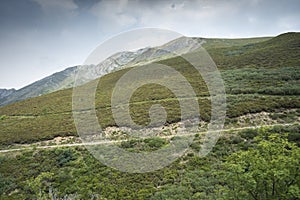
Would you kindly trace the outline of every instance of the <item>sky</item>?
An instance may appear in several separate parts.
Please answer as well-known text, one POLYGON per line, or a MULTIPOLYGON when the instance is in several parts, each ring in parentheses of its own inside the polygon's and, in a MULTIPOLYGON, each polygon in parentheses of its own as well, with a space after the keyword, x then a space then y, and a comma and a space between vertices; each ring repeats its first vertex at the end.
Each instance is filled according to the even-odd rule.
POLYGON ((151 27, 172 30, 184 35, 213 38, 236 38, 266 36, 275 36, 282 33, 292 31, 300 32, 300 0, 279 1, 275 0, 0 0, 0 88, 14 88, 18 89, 40 79, 69 67, 82 64, 92 51, 104 41, 122 32, 138 28, 151 27))

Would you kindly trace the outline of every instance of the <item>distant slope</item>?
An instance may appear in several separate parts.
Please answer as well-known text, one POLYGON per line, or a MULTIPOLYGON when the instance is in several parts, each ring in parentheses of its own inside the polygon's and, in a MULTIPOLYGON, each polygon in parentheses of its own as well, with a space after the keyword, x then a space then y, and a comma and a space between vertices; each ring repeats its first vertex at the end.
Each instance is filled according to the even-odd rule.
MULTIPOLYGON (((85 80, 82 80, 83 83, 93 80, 111 72, 127 67, 138 65, 170 58, 187 53, 197 48, 204 43, 206 47, 211 48, 227 47, 239 45, 246 45, 250 43, 255 43, 267 40, 268 38, 233 39, 213 39, 215 40, 200 38, 180 37, 161 46, 151 48, 147 47, 133 52, 127 51, 117 53, 109 57, 97 65, 82 66, 85 68, 85 80)), ((30 98, 46 94, 60 90, 72 87, 74 80, 76 71, 78 66, 71 67, 33 83, 19 90, 18 90, 2 99, 0 97, 0 106, 2 106, 30 98)))
POLYGON ((11 94, 0 100, 0 106, 6 105, 11 103, 38 96, 53 92, 54 91, 71 87, 70 83, 75 74, 76 67, 70 67, 72 68, 67 68, 66 70, 59 72, 40 80, 33 83, 16 91, 11 94))

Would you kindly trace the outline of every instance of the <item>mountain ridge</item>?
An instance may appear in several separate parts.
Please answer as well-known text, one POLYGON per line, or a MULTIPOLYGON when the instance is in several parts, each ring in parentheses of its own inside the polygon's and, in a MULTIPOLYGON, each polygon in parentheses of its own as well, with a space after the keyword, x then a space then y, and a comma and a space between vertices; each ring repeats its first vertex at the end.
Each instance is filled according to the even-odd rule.
MULTIPOLYGON (((135 51, 128 51, 118 52, 112 55, 96 65, 80 65, 81 68, 84 68, 84 78, 81 83, 82 84, 100 77, 111 72, 121 69, 127 65, 131 66, 145 62, 151 62, 163 59, 174 57, 180 54, 187 53, 192 50, 196 48, 200 47, 201 43, 199 43, 195 40, 203 40, 198 38, 181 37, 167 43, 157 47, 147 47, 139 49, 135 51)), ((30 98, 73 87, 75 76, 79 66, 74 66, 53 74, 17 90, 10 94, 0 99, 0 106, 4 106, 8 104, 16 102, 30 98)))
MULTIPOLYGON (((146 64, 152 62, 174 57, 194 50, 204 44, 204 48, 215 48, 214 43, 222 43, 220 52, 208 52, 218 60, 219 54, 223 52, 222 48, 226 48, 226 46, 237 46, 244 45, 246 51, 256 46, 255 43, 259 46, 264 45, 270 45, 275 44, 274 47, 282 45, 288 45, 288 43, 285 44, 287 37, 291 40, 296 39, 299 33, 285 33, 275 37, 269 38, 264 37, 260 38, 228 39, 213 39, 197 37, 180 37, 157 47, 147 47, 139 49, 135 51, 124 51, 115 53, 96 65, 81 65, 70 67, 39 80, 20 89, 9 93, 7 93, 0 98, 0 107, 16 102, 30 98, 54 92, 56 91, 73 87, 75 76, 79 66, 84 69, 85 76, 85 80, 82 80, 82 84, 100 77, 107 74, 124 68, 142 64, 146 64), (258 44, 262 41, 263 44, 258 44)), ((222 67, 223 63, 234 63, 233 59, 226 61, 226 59, 220 63, 216 62, 217 65, 222 67)), ((244 56, 239 52, 233 49, 233 50, 226 54, 240 55, 244 56)), ((246 62, 250 63, 248 58, 246 62)), ((251 56, 245 55, 252 59, 251 56)))

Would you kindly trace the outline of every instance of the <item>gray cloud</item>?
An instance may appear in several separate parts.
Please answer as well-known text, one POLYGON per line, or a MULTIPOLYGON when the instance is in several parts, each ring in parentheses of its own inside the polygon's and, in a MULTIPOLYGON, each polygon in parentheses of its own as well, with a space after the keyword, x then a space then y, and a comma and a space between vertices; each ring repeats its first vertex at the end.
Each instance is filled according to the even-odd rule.
POLYGON ((70 10, 74 10, 78 8, 78 6, 72 1, 74 0, 50 0, 52 1, 46 0, 32 0, 32 1, 37 3, 41 6, 43 10, 47 12, 49 8, 50 9, 62 9, 67 11, 70 10))
POLYGON ((100 26, 106 27, 103 32, 121 31, 130 27, 136 27, 150 26, 174 29, 182 32, 186 34, 195 35, 222 37, 233 37, 258 36, 262 34, 267 35, 271 35, 277 32, 282 32, 282 23, 289 24, 290 29, 299 29, 299 16, 298 12, 300 3, 296 1, 287 1, 277 2, 273 1, 251 0, 208 1, 204 0, 196 1, 154 1, 131 1, 121 0, 119 1, 100 1, 92 7, 91 12, 98 18, 100 26), (105 26, 108 21, 110 26, 105 26))
POLYGON ((214 37, 244 37, 274 35, 289 31, 300 31, 300 2, 296 0, 277 1, 269 0, 173 0, 166 1, 156 0, 68 0, 2 0, 0 8, 0 57, 1 61, 0 68, 0 87, 14 87, 18 88, 52 73, 70 66, 83 63, 90 52, 106 39, 120 32, 141 27, 152 27, 170 29, 189 36, 214 37))

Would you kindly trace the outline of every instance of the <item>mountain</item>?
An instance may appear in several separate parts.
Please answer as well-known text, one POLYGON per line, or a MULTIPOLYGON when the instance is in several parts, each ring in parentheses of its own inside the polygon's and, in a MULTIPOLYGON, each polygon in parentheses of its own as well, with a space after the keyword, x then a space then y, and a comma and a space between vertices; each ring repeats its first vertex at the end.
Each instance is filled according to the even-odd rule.
POLYGON ((15 102, 19 101, 33 97, 40 96, 44 94, 50 93, 58 90, 67 88, 72 87, 72 84, 73 78, 75 74, 76 67, 71 67, 59 72, 40 80, 33 83, 18 90, 16 90, 9 95, 6 95, 4 98, 0 99, 0 106, 6 105, 15 102))
MULTIPOLYGON (((249 122, 252 123, 252 115, 263 116, 270 115, 271 119, 283 123, 290 123, 298 120, 300 111, 300 63, 299 59, 300 53, 300 34, 291 33, 270 39, 251 39, 239 40, 206 39, 205 46, 218 66, 225 85, 227 110, 226 115, 226 123, 234 126, 249 115, 249 122), (278 58, 272 52, 283 53, 279 63, 273 65, 278 58)), ((77 132, 74 123, 72 103, 72 88, 69 88, 4 106, 0 108, 0 144, 25 143, 42 140, 51 139, 58 136, 76 136, 77 132)), ((133 121, 145 126, 150 122, 149 111, 154 104, 161 103, 167 113, 167 123, 171 124, 180 121, 180 110, 177 99, 172 92, 163 87, 149 84, 136 90, 130 100, 130 111, 133 121)), ((184 59, 179 56, 157 61, 159 63, 172 67, 186 78, 191 84, 198 98, 201 120, 208 122, 210 118, 210 102, 206 85, 197 71, 184 59)), ((111 110, 111 96, 116 83, 129 69, 125 68, 105 75, 99 79, 99 86, 96 91, 95 100, 96 113, 102 128, 116 126, 111 110)), ((132 55, 132 52, 124 52, 112 55, 119 59, 115 66, 121 66, 120 62, 127 63, 134 63, 133 59, 138 57, 125 58, 125 54, 132 55)), ((140 51, 139 57, 150 50, 146 48, 140 51)), ((94 66, 84 66, 91 71, 98 69, 94 66)), ((107 62, 116 61, 110 57, 107 62)))
POLYGON ((128 67, 132 67, 138 65, 144 64, 169 58, 175 57, 179 55, 185 54, 200 47, 205 40, 201 38, 179 37, 181 38, 176 39, 161 46, 155 47, 149 47, 143 48, 133 52, 129 51, 125 51, 116 53, 106 59, 97 65, 93 65, 79 66, 80 73, 84 73, 84 75, 81 74, 81 84, 82 84, 95 79, 112 72, 128 67))
POLYGON ((5 105, 45 94, 72 87, 74 82, 75 76, 78 69, 83 69, 84 75, 81 76, 81 84, 88 82, 109 73, 125 68, 148 63, 174 57, 191 52, 203 45, 214 59, 219 68, 236 67, 248 65, 249 66, 273 66, 285 64, 292 65, 298 64, 299 60, 297 56, 299 52, 299 33, 286 33, 273 38, 265 38, 225 39, 208 39, 196 37, 182 37, 178 38, 158 47, 148 47, 140 49, 136 51, 125 51, 116 53, 106 59, 97 65, 76 66, 68 68, 31 84, 14 92, 0 100, 0 107, 5 105))
POLYGON ((17 90, 14 89, 0 89, 0 100, 12 94, 17 90))
MULTIPOLYGON (((84 69, 84 78, 81 80, 82 84, 100 77, 111 72, 118 70, 126 66, 131 66, 147 62, 151 62, 159 60, 173 57, 177 55, 183 54, 200 47, 204 39, 198 38, 181 37, 161 46, 151 48, 151 47, 143 48, 133 52, 129 51, 119 52, 109 57, 97 65, 91 65, 81 66, 79 67, 84 69)), ((74 66, 52 75, 33 83, 10 94, 5 96, 4 98, 0 99, 0 106, 2 106, 15 102, 38 96, 60 90, 72 87, 74 82, 75 76, 79 66, 75 66, 74 66)))

